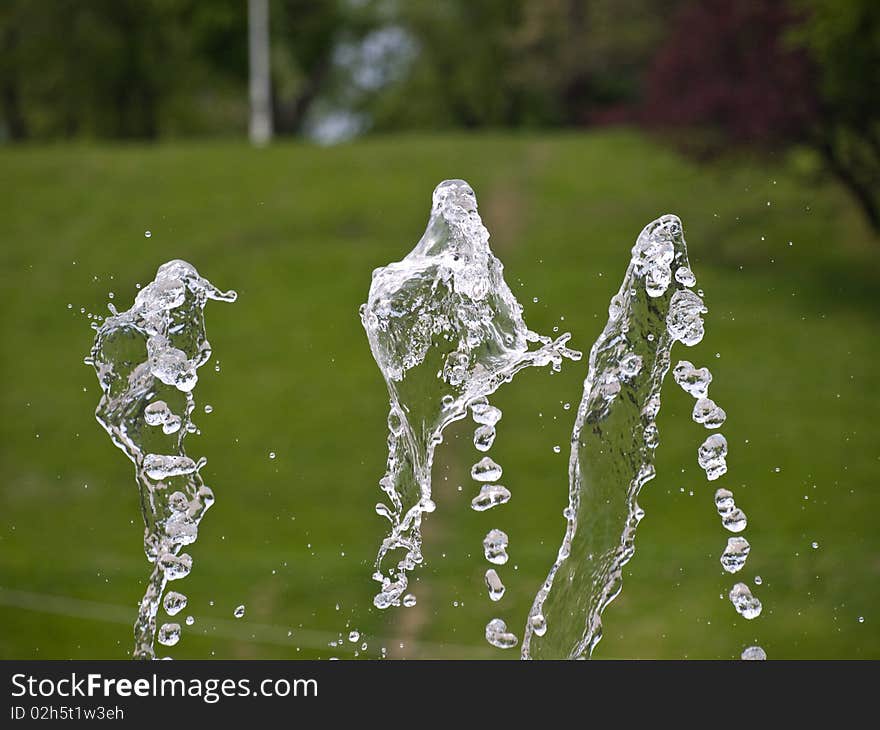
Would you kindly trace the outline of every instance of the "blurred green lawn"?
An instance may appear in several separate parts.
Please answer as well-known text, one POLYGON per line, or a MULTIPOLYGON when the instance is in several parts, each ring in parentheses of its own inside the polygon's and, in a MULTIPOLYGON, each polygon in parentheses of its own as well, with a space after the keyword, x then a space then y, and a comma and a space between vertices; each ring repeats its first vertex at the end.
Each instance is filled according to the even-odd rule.
POLYGON ((525 306, 527 323, 535 330, 570 329, 575 346, 587 351, 603 326, 638 231, 665 211, 682 216, 697 278, 710 310, 704 343, 672 353, 713 369, 712 397, 728 411, 729 473, 723 480, 748 514, 752 552, 745 570, 733 579, 717 563, 726 539, 695 453, 706 432, 688 418, 692 400, 669 379, 665 387, 657 477, 639 499, 646 512, 621 596, 607 611, 597 657, 732 658, 756 641, 774 658, 880 658, 880 562, 878 466, 880 242, 871 239, 854 207, 835 185, 810 179, 791 162, 726 161, 700 167, 631 132, 603 132, 586 135, 383 136, 329 149, 284 143, 259 151, 238 143, 0 149, 0 317, 3 341, 0 440, 0 658, 122 658, 131 651, 131 624, 148 570, 132 466, 93 419, 99 392, 92 369, 81 363, 93 337, 85 312, 104 312, 109 291, 122 309, 168 258, 186 258, 219 287, 239 290, 236 305, 208 304, 207 329, 222 371, 205 366, 195 397, 215 411, 197 414, 202 433, 187 440, 190 455, 209 457, 203 473, 218 499, 201 524, 191 576, 174 587, 186 593, 195 623, 170 653, 177 658, 301 658, 354 656, 347 632, 359 630, 371 656, 513 658, 519 654, 489 648, 481 637, 487 620, 501 615, 520 636, 528 605, 555 554, 564 526, 567 454, 554 455, 553 445, 566 445, 580 393, 586 363, 567 364, 561 374, 525 371, 493 399, 505 411, 492 456, 504 466, 512 502, 490 513, 473 513, 468 469, 475 457, 468 423, 455 423, 439 453, 435 476, 437 511, 426 520, 426 564, 416 575, 417 607, 380 612, 372 607, 372 561, 385 524, 373 511, 384 463, 386 392, 356 315, 374 268, 406 255, 423 232, 435 183, 452 176, 470 180, 508 281, 525 306), (494 526, 511 534, 511 562, 500 571, 509 591, 501 604, 490 604, 483 585, 482 536, 494 526), (758 576, 765 613, 752 623, 738 617, 725 596, 733 582, 758 576), (248 613, 235 621, 232 609, 243 602, 248 613))

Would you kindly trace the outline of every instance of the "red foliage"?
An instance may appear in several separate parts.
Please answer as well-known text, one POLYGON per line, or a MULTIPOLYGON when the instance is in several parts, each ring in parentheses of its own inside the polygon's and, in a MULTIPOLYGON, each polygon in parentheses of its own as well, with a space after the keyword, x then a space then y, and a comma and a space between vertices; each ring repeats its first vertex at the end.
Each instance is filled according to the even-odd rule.
POLYGON ((706 126, 718 129, 737 141, 762 143, 800 138, 818 114, 818 101, 809 60, 804 53, 786 46, 785 35, 798 19, 782 0, 695 0, 685 5, 671 23, 669 32, 647 74, 644 105, 640 115, 646 124, 660 126, 706 126))

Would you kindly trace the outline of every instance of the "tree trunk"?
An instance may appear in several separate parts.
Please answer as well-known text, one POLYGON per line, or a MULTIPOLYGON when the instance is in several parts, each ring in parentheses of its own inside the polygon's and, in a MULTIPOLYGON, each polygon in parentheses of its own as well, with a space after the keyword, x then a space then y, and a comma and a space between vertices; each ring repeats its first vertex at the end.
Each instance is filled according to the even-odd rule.
POLYGON ((818 142, 818 148, 829 169, 853 197, 865 216, 868 223, 874 233, 880 235, 880 202, 878 202, 876 185, 858 175, 853 166, 847 164, 835 150, 833 142, 826 138, 818 142))

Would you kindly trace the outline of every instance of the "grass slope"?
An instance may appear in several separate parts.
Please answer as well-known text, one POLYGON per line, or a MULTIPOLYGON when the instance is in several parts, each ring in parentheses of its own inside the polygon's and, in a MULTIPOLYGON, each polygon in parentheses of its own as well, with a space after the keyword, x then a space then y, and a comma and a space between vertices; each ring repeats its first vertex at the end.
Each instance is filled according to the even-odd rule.
POLYGON ((81 363, 94 335, 81 311, 102 312, 110 290, 122 309, 168 258, 186 258, 219 287, 239 290, 237 304, 207 306, 207 330, 222 370, 204 367, 196 399, 214 406, 187 450, 210 459, 203 474, 218 496, 193 547, 194 573, 180 584, 196 622, 172 653, 176 657, 304 658, 353 655, 348 630, 364 633, 365 655, 514 658, 484 645, 484 623, 500 614, 519 635, 528 606, 563 534, 568 436, 586 364, 568 364, 560 375, 526 371, 494 399, 505 411, 493 452, 514 495, 508 506, 481 515, 471 511, 468 469, 475 457, 467 424, 454 424, 435 472, 437 511, 426 521, 426 565, 418 573, 416 608, 381 613, 372 608, 371 562, 385 523, 373 513, 384 463, 386 392, 356 316, 373 268, 405 256, 422 233, 434 184, 447 177, 466 177, 476 189, 482 215, 532 328, 548 334, 556 326, 574 332, 574 345, 586 351, 602 328, 638 230, 659 214, 673 211, 683 218, 694 269, 710 310, 704 343, 673 354, 713 369, 712 397, 728 411, 729 473, 723 480, 749 515, 750 562, 734 580, 717 563, 726 539, 695 453, 706 432, 689 420, 690 399, 669 380, 664 391, 658 473, 639 499, 646 512, 621 595, 607 612, 598 657, 732 658, 756 640, 774 657, 880 657, 880 561, 878 467, 880 245, 870 239, 853 206, 835 186, 807 181, 789 166, 742 161, 698 166, 633 133, 605 132, 590 135, 379 137, 331 149, 284 143, 258 152, 238 143, 153 146, 0 149, 0 320, 2 327, 0 451, 0 658, 123 658, 131 648, 130 626, 148 569, 141 548, 142 525, 131 466, 93 420, 98 391, 93 372, 81 363), (485 596, 481 539, 492 526, 511 534, 511 561, 501 572, 509 590, 495 606, 485 596), (751 623, 738 617, 725 597, 733 581, 758 575, 765 614, 751 623), (246 618, 231 618, 239 603, 247 604, 246 618), (344 634, 343 648, 328 645, 344 634))

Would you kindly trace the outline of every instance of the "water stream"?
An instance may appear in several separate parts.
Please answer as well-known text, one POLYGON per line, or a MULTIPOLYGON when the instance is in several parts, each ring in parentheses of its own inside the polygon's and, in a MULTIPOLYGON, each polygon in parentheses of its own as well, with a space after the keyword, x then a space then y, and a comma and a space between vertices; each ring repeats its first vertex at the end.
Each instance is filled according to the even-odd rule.
POLYGON ((119 313, 110 305, 111 315, 97 329, 97 335, 90 355, 85 362, 95 368, 102 394, 95 416, 115 444, 134 464, 145 528, 144 547, 148 561, 153 564, 134 626, 134 659, 155 658, 155 640, 166 646, 174 646, 181 637, 181 624, 168 620, 156 629, 160 604, 170 619, 186 607, 187 597, 178 591, 164 592, 168 583, 186 577, 192 568, 192 557, 181 549, 196 541, 199 522, 214 500, 213 492, 199 476, 206 459, 193 460, 184 449, 185 436, 198 430, 191 416, 195 408, 194 389, 198 380, 198 369, 208 361, 212 351, 205 332, 204 308, 208 300, 235 302, 236 293, 219 291, 187 262, 176 260, 160 265, 154 280, 139 291, 130 310, 119 313))

